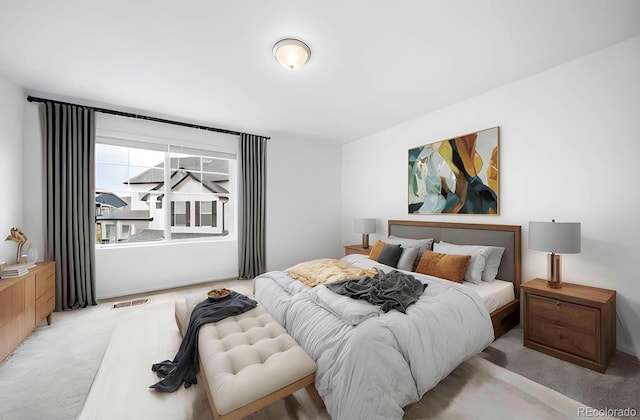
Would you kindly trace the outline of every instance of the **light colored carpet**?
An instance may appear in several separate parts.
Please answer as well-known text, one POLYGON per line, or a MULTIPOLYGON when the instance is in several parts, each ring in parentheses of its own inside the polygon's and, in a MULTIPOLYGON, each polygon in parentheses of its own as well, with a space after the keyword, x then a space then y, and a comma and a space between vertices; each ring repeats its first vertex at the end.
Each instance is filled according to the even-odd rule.
MULTIPOLYGON (((52 325, 39 327, 0 367, 0 419, 74 419, 82 411, 81 419, 107 419, 211 419, 203 387, 198 385, 169 394, 159 394, 148 389, 157 379, 150 369, 151 364, 174 356, 181 341, 173 317, 173 301, 195 291, 205 293, 213 285, 204 285, 183 291, 150 297, 145 305, 116 309, 109 303, 71 313, 55 313, 52 325)), ((460 366, 419 402, 406 408, 407 418, 463 419, 562 418, 577 418, 580 403, 476 356, 460 366)), ((317 409, 302 389, 292 396, 252 416, 253 419, 328 419, 326 411, 317 409)), ((244 294, 251 294, 251 283, 216 283, 214 287, 233 287, 244 294)))

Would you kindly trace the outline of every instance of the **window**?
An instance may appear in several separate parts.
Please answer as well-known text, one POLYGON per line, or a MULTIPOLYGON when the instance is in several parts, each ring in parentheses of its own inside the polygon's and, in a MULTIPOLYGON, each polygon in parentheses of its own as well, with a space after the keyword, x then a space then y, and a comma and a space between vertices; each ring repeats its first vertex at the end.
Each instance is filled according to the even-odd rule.
POLYGON ((191 226, 190 219, 190 201, 172 201, 171 216, 171 226, 183 226, 187 227, 191 226))
POLYGON ((196 201, 196 226, 211 227, 217 227, 217 201, 196 201))
POLYGON ((235 180, 235 160, 222 153, 196 149, 99 137, 96 140, 96 161, 95 168, 96 190, 96 242, 104 244, 209 238, 228 237, 235 216, 232 211, 235 180))

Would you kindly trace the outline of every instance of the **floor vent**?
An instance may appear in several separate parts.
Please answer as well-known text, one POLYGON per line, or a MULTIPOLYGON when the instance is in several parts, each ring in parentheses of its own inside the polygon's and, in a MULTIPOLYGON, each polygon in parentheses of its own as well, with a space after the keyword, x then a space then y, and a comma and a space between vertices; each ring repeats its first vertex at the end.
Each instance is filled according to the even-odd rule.
POLYGON ((129 301, 118 303, 113 305, 113 309, 127 307, 139 305, 141 305, 147 302, 149 300, 145 298, 146 299, 140 299, 129 301))

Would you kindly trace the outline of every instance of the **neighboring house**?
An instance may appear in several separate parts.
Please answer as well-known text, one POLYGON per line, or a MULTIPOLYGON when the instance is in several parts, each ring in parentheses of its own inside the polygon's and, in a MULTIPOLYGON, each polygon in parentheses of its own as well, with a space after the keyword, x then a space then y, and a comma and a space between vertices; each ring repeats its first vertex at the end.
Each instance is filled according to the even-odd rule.
POLYGON ((164 176, 164 163, 159 164, 126 181, 131 192, 131 210, 144 210, 152 220, 148 223, 148 229, 162 231, 165 226, 165 205, 170 205, 170 225, 172 234, 188 234, 175 237, 190 237, 192 233, 197 236, 220 235, 228 235, 225 223, 225 205, 229 200, 229 168, 227 160, 198 157, 183 157, 181 158, 171 158, 171 202, 166 204, 164 176))
POLYGON ((142 210, 131 210, 130 201, 129 197, 122 198, 112 192, 98 191, 95 199, 96 207, 96 242, 103 244, 123 242, 127 242, 135 235, 148 227, 153 218, 149 216, 149 212, 142 210))

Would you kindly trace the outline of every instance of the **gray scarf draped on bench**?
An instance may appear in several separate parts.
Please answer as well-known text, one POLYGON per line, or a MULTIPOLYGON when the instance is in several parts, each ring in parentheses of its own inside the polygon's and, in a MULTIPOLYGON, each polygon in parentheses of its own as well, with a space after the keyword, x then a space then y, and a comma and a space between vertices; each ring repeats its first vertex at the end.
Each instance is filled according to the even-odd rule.
POLYGON ((359 279, 352 279, 326 284, 326 287, 336 293, 356 299, 366 300, 373 304, 380 306, 383 312, 387 312, 392 309, 396 309, 405 314, 408 306, 417 301, 424 291, 427 285, 422 283, 413 276, 395 270, 385 274, 381 269, 374 277, 366 276, 359 279))
POLYGON ((198 363, 198 334, 200 327, 206 324, 219 321, 230 316, 239 315, 256 307, 257 302, 233 290, 229 296, 216 300, 208 298, 197 305, 191 314, 188 326, 179 349, 173 361, 166 360, 152 365, 152 370, 163 379, 150 387, 160 392, 174 392, 184 383, 185 388, 197 383, 198 363))

